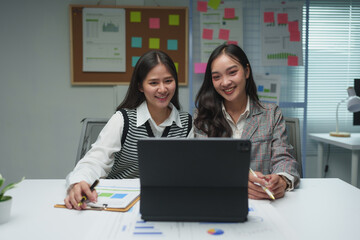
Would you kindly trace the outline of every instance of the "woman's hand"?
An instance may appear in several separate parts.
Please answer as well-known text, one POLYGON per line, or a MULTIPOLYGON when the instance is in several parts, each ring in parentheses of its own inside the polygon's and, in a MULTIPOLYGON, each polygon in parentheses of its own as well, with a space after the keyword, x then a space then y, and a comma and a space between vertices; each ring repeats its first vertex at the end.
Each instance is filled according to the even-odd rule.
POLYGON ((90 190, 90 186, 87 182, 83 181, 80 182, 75 184, 74 184, 70 190, 69 190, 68 194, 64 200, 65 204, 68 209, 72 209, 73 208, 78 210, 85 209, 87 205, 86 206, 86 202, 83 202, 79 207, 79 203, 80 203, 83 196, 86 195, 89 201, 92 202, 96 202, 97 198, 97 193, 96 191, 92 191, 90 190))
POLYGON ((284 179, 280 176, 276 174, 266 175, 261 174, 263 173, 257 172, 256 173, 257 177, 256 178, 253 174, 249 173, 248 189, 248 197, 251 199, 258 199, 256 200, 263 199, 272 199, 262 188, 261 186, 263 186, 267 187, 273 194, 275 198, 276 199, 284 197, 287 185, 284 179), (254 183, 257 183, 261 185, 260 186, 254 183))

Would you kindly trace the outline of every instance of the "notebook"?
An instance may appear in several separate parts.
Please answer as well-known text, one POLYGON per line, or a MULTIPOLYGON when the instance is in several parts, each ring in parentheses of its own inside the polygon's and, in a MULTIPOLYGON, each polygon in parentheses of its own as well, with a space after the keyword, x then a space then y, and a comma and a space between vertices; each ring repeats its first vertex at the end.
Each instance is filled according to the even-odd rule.
POLYGON ((140 212, 143 219, 150 221, 194 221, 229 222, 241 222, 246 221, 248 212, 248 180, 251 146, 251 142, 246 140, 223 138, 181 139, 159 138, 151 138, 138 140, 138 152, 140 176, 140 212))

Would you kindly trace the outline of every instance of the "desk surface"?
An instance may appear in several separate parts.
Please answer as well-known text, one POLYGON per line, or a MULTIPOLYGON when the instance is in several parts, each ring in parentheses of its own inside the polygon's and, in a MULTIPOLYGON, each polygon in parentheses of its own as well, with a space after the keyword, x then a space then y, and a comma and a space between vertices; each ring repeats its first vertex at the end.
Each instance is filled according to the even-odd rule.
POLYGON ((331 134, 327 133, 313 133, 309 134, 310 138, 329 144, 352 150, 360 150, 360 133, 351 133, 351 137, 334 137, 329 135, 331 134))
MULTIPOLYGON (((99 236, 87 235, 86 230, 98 227, 96 221, 109 221, 109 228, 103 230, 109 232, 122 230, 112 228, 110 221, 119 221, 127 218, 129 213, 104 212, 94 211, 79 211, 53 208, 53 205, 62 201, 65 196, 65 180, 25 180, 7 194, 13 196, 12 212, 10 221, 0 226, 1 239, 103 239, 99 236)), ((338 179, 302 179, 300 188, 286 194, 286 196, 271 203, 286 222, 293 228, 300 239, 342 239, 360 236, 360 190, 345 182, 338 179)), ((274 235, 267 238, 272 240, 274 235)))

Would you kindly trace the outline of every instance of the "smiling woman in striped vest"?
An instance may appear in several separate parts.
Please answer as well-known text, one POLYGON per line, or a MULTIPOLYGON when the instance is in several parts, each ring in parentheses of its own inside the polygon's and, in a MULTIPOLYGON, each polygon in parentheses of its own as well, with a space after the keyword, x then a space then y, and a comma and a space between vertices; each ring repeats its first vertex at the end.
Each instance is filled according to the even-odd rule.
POLYGON ((90 185, 97 179, 103 177, 116 179, 127 178, 138 178, 139 174, 137 148, 137 140, 142 138, 157 137, 184 138, 188 136, 192 126, 192 120, 190 115, 186 112, 180 111, 180 106, 178 98, 178 79, 175 66, 172 60, 166 53, 157 50, 153 50, 144 54, 138 61, 134 69, 130 84, 125 99, 118 107, 116 113, 112 116, 99 135, 97 140, 83 158, 78 163, 72 172, 69 173, 67 177, 68 193, 64 201, 67 208, 82 209, 86 208, 86 204, 78 205, 83 195, 86 195, 90 201, 96 201, 97 196, 95 191, 90 191, 90 185))

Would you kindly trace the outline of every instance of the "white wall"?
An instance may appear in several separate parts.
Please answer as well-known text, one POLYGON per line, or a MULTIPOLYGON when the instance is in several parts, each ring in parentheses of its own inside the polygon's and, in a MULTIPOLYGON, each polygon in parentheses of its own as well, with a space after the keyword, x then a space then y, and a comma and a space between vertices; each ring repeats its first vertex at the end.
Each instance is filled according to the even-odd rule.
MULTIPOLYGON (((113 113, 115 108, 122 100, 127 90, 127 86, 114 87, 110 86, 72 86, 70 79, 70 55, 69 22, 68 8, 70 4, 84 4, 95 5, 99 1, 93 0, 86 1, 54 0, 18 0, 14 1, 3 1, 0 10, 0 157, 0 173, 9 181, 17 181, 23 176, 30 179, 39 178, 64 178, 69 171, 74 167, 81 127, 80 121, 85 117, 110 117, 113 113), (117 93, 118 103, 113 102, 117 93)), ((158 1, 145 1, 145 5, 167 5, 188 6, 188 1, 158 1)), ((188 111, 189 104, 187 87, 180 87, 180 101, 184 110, 188 111)), ((104 5, 115 5, 116 1, 100 1, 104 5)), ((118 0, 117 5, 125 4, 133 1, 124 1, 118 0)))

